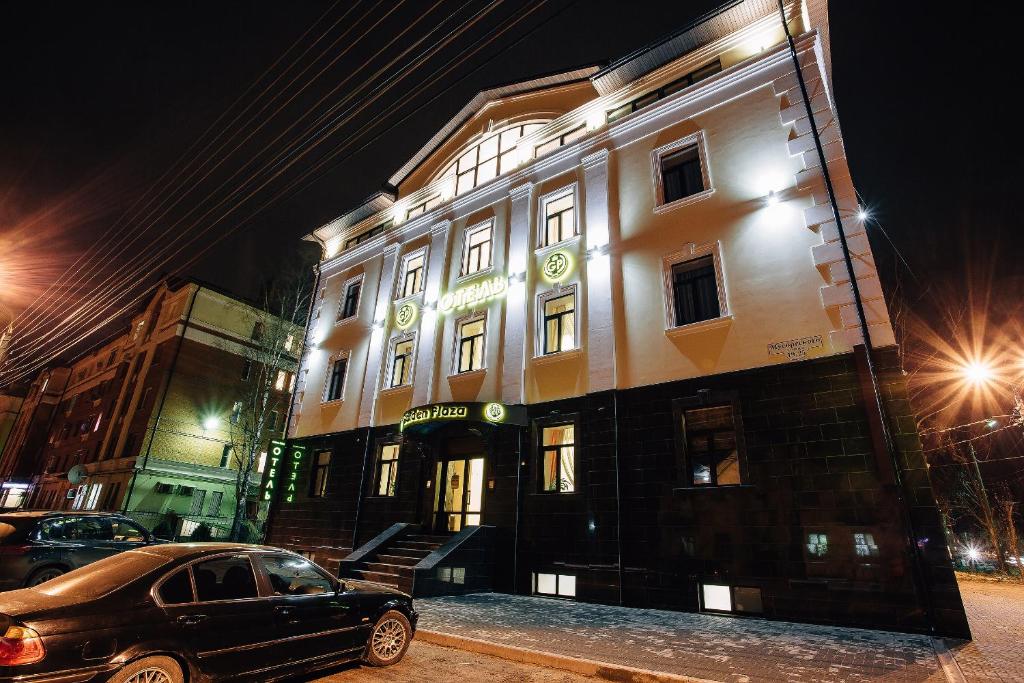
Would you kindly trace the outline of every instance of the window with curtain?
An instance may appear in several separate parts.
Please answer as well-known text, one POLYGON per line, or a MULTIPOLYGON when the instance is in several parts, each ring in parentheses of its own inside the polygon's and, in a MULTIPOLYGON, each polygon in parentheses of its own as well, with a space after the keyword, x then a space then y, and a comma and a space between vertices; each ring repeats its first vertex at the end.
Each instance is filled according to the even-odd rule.
POLYGON ((550 246, 571 238, 578 234, 577 224, 575 214, 575 196, 571 191, 563 195, 545 201, 544 208, 544 218, 545 222, 543 246, 550 246))
POLYGON ((541 428, 541 450, 542 454, 541 463, 541 492, 570 493, 575 492, 575 428, 573 423, 547 426, 541 428))
POLYGON ((407 385, 411 383, 412 376, 411 375, 413 360, 412 356, 414 343, 412 339, 405 339, 395 343, 393 347, 392 357, 388 381, 388 386, 392 388, 407 385))
POLYGON ((575 349, 575 291, 571 293, 546 300, 543 309, 543 340, 542 349, 544 355, 575 349))
POLYGON ((378 457, 375 488, 374 489, 375 495, 382 496, 394 496, 396 491, 397 474, 400 449, 400 444, 386 444, 381 447, 378 457))
POLYGON ((701 192, 705 189, 700 157, 697 143, 683 149, 667 154, 661 158, 661 167, 663 187, 663 203, 670 203, 701 192))
POLYGON ((457 368, 457 373, 469 372, 481 369, 483 365, 484 337, 485 333, 485 318, 479 318, 472 320, 466 321, 459 324, 458 357, 457 368))
POLYGON ((679 326, 720 317, 721 311, 714 257, 710 255, 676 264, 672 268, 672 279, 675 325, 679 326))
POLYGON ((470 229, 466 233, 462 271, 461 275, 468 275, 487 270, 491 265, 491 261, 493 238, 493 221, 470 229))
POLYGON ((342 357, 334 360, 331 365, 325 395, 325 401, 333 401, 342 399, 344 381, 348 359, 347 357, 342 357))
POLYGON ((685 409, 682 414, 682 427, 688 465, 690 486, 718 486, 737 485, 742 484, 739 463, 739 454, 733 405, 724 405, 685 409))
POLYGON ((357 313, 359 298, 361 287, 361 280, 357 280, 346 285, 338 319, 342 320, 350 318, 357 313))

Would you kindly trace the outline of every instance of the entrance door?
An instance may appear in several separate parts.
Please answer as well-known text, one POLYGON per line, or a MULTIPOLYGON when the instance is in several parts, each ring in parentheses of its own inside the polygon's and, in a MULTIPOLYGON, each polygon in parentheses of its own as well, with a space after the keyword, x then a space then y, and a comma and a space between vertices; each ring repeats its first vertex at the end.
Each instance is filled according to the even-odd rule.
POLYGON ((481 524, 482 503, 484 484, 484 458, 478 458, 456 459, 438 462, 436 471, 434 511, 435 515, 434 531, 457 533, 467 526, 481 524))

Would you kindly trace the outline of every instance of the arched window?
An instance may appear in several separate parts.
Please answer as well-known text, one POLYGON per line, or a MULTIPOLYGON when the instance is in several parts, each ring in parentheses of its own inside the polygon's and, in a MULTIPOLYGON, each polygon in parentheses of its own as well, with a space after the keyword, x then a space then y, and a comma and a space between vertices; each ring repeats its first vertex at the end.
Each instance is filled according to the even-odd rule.
POLYGON ((459 195, 498 176, 513 170, 518 164, 516 146, 520 138, 533 132, 545 125, 548 121, 530 121, 517 123, 485 133, 479 140, 461 152, 436 178, 455 178, 455 193, 459 195))

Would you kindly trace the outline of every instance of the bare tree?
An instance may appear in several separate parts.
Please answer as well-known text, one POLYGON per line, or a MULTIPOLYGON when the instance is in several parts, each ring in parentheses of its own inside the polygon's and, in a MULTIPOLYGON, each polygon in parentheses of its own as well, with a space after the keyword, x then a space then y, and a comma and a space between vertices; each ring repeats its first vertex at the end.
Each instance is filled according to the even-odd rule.
POLYGON ((1009 488, 1004 486, 996 496, 996 503, 1002 519, 1003 529, 1007 548, 1013 560, 1013 564, 1017 572, 1018 581, 1024 582, 1024 573, 1021 566, 1021 557, 1019 549, 1019 540, 1016 523, 1016 511, 1017 501, 1013 500, 1009 488))
POLYGON ((235 492, 235 506, 230 534, 232 539, 241 540, 255 513, 255 507, 247 504, 250 490, 258 484, 258 467, 261 454, 266 452, 269 441, 283 433, 294 384, 303 337, 303 327, 309 308, 312 286, 311 270, 297 266, 282 271, 266 288, 259 307, 246 307, 240 311, 249 321, 252 331, 251 338, 244 351, 247 379, 239 385, 230 420, 231 453, 236 471, 235 492))
POLYGON ((947 450, 955 462, 964 466, 957 468, 953 495, 956 506, 963 516, 967 517, 986 536, 991 547, 995 553, 998 567, 1001 572, 1006 573, 1007 567, 1002 538, 1001 520, 994 509, 979 468, 974 444, 969 442, 964 450, 959 444, 950 444, 947 450))

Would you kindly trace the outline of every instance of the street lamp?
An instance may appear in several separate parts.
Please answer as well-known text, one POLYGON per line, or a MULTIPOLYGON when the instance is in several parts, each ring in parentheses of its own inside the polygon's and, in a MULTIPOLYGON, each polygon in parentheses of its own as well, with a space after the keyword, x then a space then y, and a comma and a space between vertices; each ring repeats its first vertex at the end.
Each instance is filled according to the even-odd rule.
POLYGON ((209 416, 204 419, 202 423, 203 429, 207 431, 215 429, 220 425, 220 419, 216 416, 209 416))
POLYGON ((975 360, 962 367, 962 374, 965 380, 977 386, 984 385, 991 381, 994 377, 994 373, 991 367, 987 362, 975 360))

